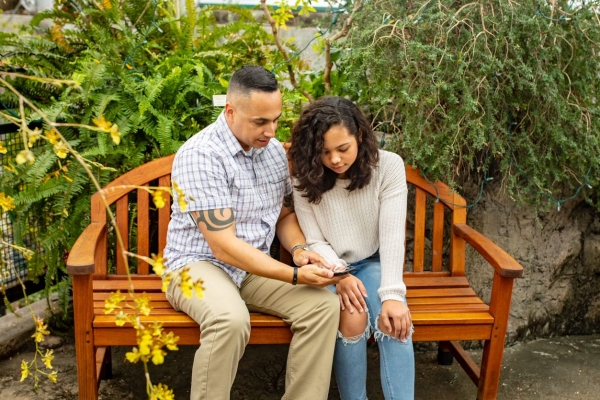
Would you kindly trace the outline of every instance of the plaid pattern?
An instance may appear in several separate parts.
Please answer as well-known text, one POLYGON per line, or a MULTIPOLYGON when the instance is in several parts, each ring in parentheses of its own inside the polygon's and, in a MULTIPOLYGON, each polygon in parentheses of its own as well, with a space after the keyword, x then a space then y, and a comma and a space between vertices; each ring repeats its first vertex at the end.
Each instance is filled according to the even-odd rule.
POLYGON ((244 151, 228 126, 222 112, 215 122, 188 140, 178 151, 173 164, 172 173, 172 180, 178 184, 185 194, 188 204, 186 212, 182 213, 177 201, 173 201, 171 221, 168 228, 167 243, 164 254, 168 268, 171 272, 192 262, 207 260, 219 266, 228 273, 239 287, 247 272, 216 259, 189 212, 225 208, 232 208, 234 212, 237 237, 267 254, 274 238, 277 220, 281 210, 283 197, 292 191, 286 155, 282 145, 276 139, 271 139, 267 147, 259 149, 252 148, 249 152, 244 151))

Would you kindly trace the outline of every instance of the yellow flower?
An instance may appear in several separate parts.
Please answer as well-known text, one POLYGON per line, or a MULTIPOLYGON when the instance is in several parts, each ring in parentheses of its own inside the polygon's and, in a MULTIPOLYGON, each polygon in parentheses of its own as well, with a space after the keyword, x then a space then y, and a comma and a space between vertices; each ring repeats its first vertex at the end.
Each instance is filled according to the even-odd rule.
POLYGON ((120 136, 120 132, 118 131, 118 127, 115 123, 110 129, 110 134, 113 141, 116 145, 119 145, 121 139, 120 136))
POLYGON ((43 341, 45 335, 49 335, 50 333, 47 329, 47 324, 44 324, 44 320, 41 318, 36 317, 36 330, 32 337, 34 337, 36 342, 38 342, 38 343, 43 341))
POLYGON ((163 277, 161 290, 162 292, 166 292, 168 288, 168 286, 171 280, 171 274, 169 273, 163 277))
POLYGON ((157 255, 152 254, 152 260, 151 264, 153 268, 153 270, 158 276, 162 276, 163 275, 165 271, 164 260, 162 256, 162 252, 161 252, 157 255))
POLYGON ((23 382, 30 374, 29 368, 27 362, 24 360, 23 359, 21 365, 22 375, 20 381, 23 382))
POLYGON ((174 180, 172 183, 173 184, 173 188, 177 194, 177 200, 179 205, 182 212, 185 212, 187 208, 187 201, 185 200, 185 196, 183 191, 174 180))
POLYGON ((111 127, 111 123, 110 122, 105 120, 104 116, 101 116, 97 119, 92 119, 93 123, 104 131, 106 132, 110 132, 111 127))
POLYGON ((19 164, 23 164, 27 162, 31 164, 35 161, 35 158, 33 154, 30 150, 22 150, 16 157, 16 162, 19 164))
POLYGON ((35 253, 34 252, 33 250, 27 249, 22 249, 21 252, 24 258, 28 261, 30 261, 35 253))
POLYGON ((153 199, 153 201, 157 208, 162 208, 166 205, 165 200, 162 194, 164 192, 161 190, 156 190, 152 193, 153 199))
POLYGON ((168 349, 172 351, 176 351, 178 350, 178 346, 176 344, 179 339, 180 338, 176 336, 175 337, 173 332, 169 332, 168 334, 162 336, 161 341, 162 341, 164 345, 166 345, 168 349))
POLYGON ((150 315, 151 309, 149 305, 150 302, 150 298, 144 293, 145 294, 136 296, 135 301, 137 308, 139 312, 146 316, 150 315))
POLYGON ((138 344, 139 344, 139 350, 142 356, 145 356, 149 355, 151 351, 150 348, 152 346, 153 342, 152 336, 148 330, 144 330, 141 336, 141 339, 138 344))
POLYGON ((164 357, 167 353, 162 349, 160 345, 156 345, 153 347, 152 354, 152 361, 154 365, 158 365, 164 363, 164 357))
POLYGON ((103 0, 103 8, 106 9, 110 9, 112 8, 112 4, 111 4, 110 0, 103 0))
POLYGON ((33 147, 33 146, 38 139, 41 138, 41 131, 39 128, 35 128, 34 130, 29 132, 29 136, 28 145, 29 148, 33 147))
POLYGON ((59 158, 64 159, 68 154, 68 149, 65 143, 61 141, 57 141, 59 142, 54 145, 54 151, 57 155, 59 158))
POLYGON ((56 383, 57 383, 57 371, 54 371, 48 375, 48 378, 51 382, 56 383))
POLYGON ((42 360, 47 369, 51 369, 53 368, 51 364, 51 362, 54 358, 53 354, 53 350, 49 349, 47 349, 45 354, 42 358, 42 360))
POLYGON ((126 297, 122 295, 121 296, 120 290, 117 290, 117 291, 110 294, 109 298, 105 300, 105 304, 104 313, 108 314, 112 313, 116 308, 120 309, 122 308, 120 304, 122 301, 126 299, 126 297))
POLYGON ((59 134, 54 130, 50 130, 45 132, 45 135, 47 139, 51 144, 55 145, 59 142, 60 138, 59 134))
POLYGON ((15 208, 14 201, 10 196, 6 196, 4 193, 0 192, 0 208, 1 206, 3 211, 9 211, 14 209, 15 208))
POLYGON ((150 400, 174 400, 175 398, 172 390, 167 387, 169 386, 164 385, 161 383, 157 384, 159 385, 152 386, 152 391, 150 396, 150 400))
POLYGON ((127 321, 127 317, 125 313, 121 310, 122 311, 118 311, 115 315, 115 324, 118 326, 124 326, 125 322, 127 321))
POLYGON ((4 146, 2 141, 0 141, 0 153, 2 154, 6 154, 7 152, 7 148, 5 147, 4 146))
POLYGON ((189 299, 192 297, 192 290, 194 286, 191 278, 188 274, 189 268, 185 267, 180 274, 181 281, 180 282, 180 288, 185 297, 189 299))
POLYGON ((133 363, 137 363, 140 359, 140 357, 141 355, 136 347, 133 347, 132 351, 126 353, 126 358, 129 362, 133 363))

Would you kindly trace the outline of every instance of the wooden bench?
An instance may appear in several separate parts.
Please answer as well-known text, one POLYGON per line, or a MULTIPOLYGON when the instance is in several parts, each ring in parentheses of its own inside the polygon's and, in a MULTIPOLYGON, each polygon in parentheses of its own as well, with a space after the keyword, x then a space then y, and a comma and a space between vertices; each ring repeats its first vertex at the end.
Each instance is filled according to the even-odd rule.
MULTIPOLYGON (((497 393, 514 278, 522 277, 522 266, 491 241, 467 225, 465 200, 442 183, 431 184, 420 175, 419 171, 406 165, 410 194, 409 207, 414 199, 414 233, 412 265, 404 274, 407 290, 407 298, 415 329, 413 341, 438 341, 441 354, 453 355, 478 388, 477 399, 494 399, 497 393), (494 277, 490 304, 485 304, 471 287, 465 275, 465 260, 467 243, 485 258, 493 269, 494 277), (477 366, 460 345, 459 340, 485 340, 481 367, 477 366)), ((124 261, 116 256, 124 249, 146 256, 159 252, 165 247, 167 228, 170 217, 170 199, 164 208, 155 210, 146 191, 123 186, 134 185, 169 186, 173 155, 147 163, 125 174, 106 186, 104 193, 106 203, 110 204, 116 215, 116 224, 123 238, 130 238, 122 250, 115 244, 113 228, 108 224, 105 204, 100 193, 94 194, 91 201, 91 222, 75 243, 67 261, 67 272, 72 275, 79 399, 96 399, 100 379, 111 376, 111 346, 136 346, 136 333, 129 323, 122 327, 115 325, 115 316, 104 314, 104 300, 114 291, 126 292, 129 288, 124 261)), ((179 338, 179 345, 198 345, 200 337, 199 327, 190 317, 171 308, 161 290, 161 279, 153 274, 147 263, 140 261, 133 272, 133 286, 136 293, 146 292, 151 299, 153 314, 141 320, 161 322, 166 331, 173 331, 179 338)), ((290 342, 292 335, 288 325, 277 317, 252 313, 250 344, 284 344, 290 342)), ((281 260, 290 263, 289 253, 282 251, 281 260)))

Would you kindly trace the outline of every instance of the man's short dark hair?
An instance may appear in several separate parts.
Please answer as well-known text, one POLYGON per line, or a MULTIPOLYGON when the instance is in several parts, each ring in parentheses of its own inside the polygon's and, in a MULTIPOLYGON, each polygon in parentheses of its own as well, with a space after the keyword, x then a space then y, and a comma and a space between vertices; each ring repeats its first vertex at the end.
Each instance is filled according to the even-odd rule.
POLYGON ((227 92, 228 95, 236 94, 245 96, 250 96, 253 91, 260 91, 268 93, 272 93, 279 89, 278 82, 273 74, 261 66, 257 66, 249 65, 235 71, 230 81, 227 92))

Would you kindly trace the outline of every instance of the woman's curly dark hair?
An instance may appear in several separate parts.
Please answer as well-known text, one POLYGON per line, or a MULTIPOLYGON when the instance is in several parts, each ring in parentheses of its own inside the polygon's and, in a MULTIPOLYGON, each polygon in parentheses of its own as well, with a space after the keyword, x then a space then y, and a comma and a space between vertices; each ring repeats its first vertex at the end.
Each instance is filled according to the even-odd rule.
POLYGON ((291 144, 289 151, 289 156, 292 162, 292 176, 297 179, 296 187, 311 203, 318 204, 324 193, 334 187, 337 177, 336 173, 323 165, 321 160, 323 149, 325 133, 335 126, 342 125, 357 139, 358 151, 357 159, 345 174, 351 181, 347 188, 349 192, 367 185, 371 179, 373 167, 377 166, 379 159, 378 146, 377 141, 368 121, 358 107, 349 100, 339 97, 324 97, 308 105, 303 111, 299 119, 293 126, 291 144))

